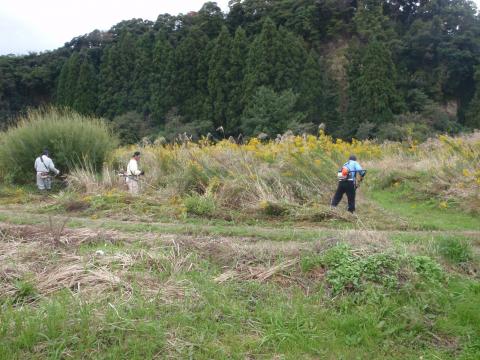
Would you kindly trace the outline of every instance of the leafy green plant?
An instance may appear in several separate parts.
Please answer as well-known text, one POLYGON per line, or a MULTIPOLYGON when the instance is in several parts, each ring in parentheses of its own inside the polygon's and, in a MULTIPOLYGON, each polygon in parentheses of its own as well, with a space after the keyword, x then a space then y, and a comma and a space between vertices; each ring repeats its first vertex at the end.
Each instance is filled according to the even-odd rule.
POLYGON ((301 263, 302 269, 311 269, 319 264, 327 268, 327 273, 326 280, 331 287, 333 294, 338 294, 345 290, 356 291, 362 291, 370 284, 378 284, 388 289, 396 288, 399 284, 399 274, 408 267, 412 268, 414 274, 418 274, 422 280, 434 281, 438 281, 442 280, 444 276, 443 271, 439 264, 427 256, 402 256, 395 254, 391 254, 379 253, 368 255, 355 252, 347 244, 340 244, 326 251, 324 255, 319 259, 311 258, 301 263))
POLYGON ((442 280, 444 276, 443 271, 440 265, 431 258, 427 256, 413 256, 410 261, 413 267, 414 271, 421 275, 425 279, 434 281, 438 281, 442 280))
POLYGON ((327 275, 327 281, 332 287, 333 293, 338 293, 345 289, 354 290, 361 289, 366 282, 373 282, 380 283, 384 285, 392 286, 396 284, 396 279, 393 275, 399 266, 398 259, 384 254, 376 254, 365 256, 355 255, 348 246, 343 244, 335 247, 326 252, 323 259, 324 264, 329 268, 327 275))

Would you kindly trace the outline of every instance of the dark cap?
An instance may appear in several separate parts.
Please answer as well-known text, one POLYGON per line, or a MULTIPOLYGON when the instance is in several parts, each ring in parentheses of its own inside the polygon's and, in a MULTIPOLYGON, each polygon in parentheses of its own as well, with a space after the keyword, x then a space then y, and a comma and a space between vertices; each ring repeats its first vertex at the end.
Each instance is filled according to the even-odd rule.
POLYGON ((356 156, 352 154, 351 156, 350 154, 349 160, 356 161, 357 159, 357 157, 356 156))
POLYGON ((42 153, 42 155, 44 155, 48 156, 49 154, 49 150, 46 148, 45 148, 42 153))

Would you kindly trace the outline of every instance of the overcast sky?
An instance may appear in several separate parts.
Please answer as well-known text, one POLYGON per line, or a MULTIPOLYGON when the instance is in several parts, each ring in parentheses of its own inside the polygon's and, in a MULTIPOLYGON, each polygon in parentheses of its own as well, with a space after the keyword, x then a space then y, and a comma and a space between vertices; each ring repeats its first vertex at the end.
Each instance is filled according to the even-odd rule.
MULTIPOLYGON (((155 20, 159 14, 167 13, 176 14, 199 10, 207 0, 0 0, 0 55, 9 54, 25 54, 32 51, 36 52, 56 49, 73 38, 90 32, 96 29, 107 30, 112 26, 121 21, 136 18, 155 20)), ((228 9, 228 0, 216 0, 224 12, 228 9)), ((480 0, 475 0, 479 5, 480 0)))
MULTIPOLYGON (((159 14, 167 13, 171 14, 186 13, 190 11, 198 11, 207 0, 0 0, 0 55, 11 54, 25 54, 31 51, 40 51, 56 49, 73 38, 90 32, 96 29, 107 30, 120 21, 136 18, 155 20, 159 14)), ((216 0, 217 4, 225 11, 228 10, 228 0, 216 0)))

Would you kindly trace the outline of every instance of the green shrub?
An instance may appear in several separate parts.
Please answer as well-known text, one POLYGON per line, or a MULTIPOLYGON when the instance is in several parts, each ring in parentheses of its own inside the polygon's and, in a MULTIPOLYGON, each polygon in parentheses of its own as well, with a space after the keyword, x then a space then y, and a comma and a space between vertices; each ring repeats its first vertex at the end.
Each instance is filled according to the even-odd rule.
POLYGON ((260 203, 262 212, 269 216, 271 216, 275 217, 285 215, 288 211, 288 210, 285 204, 269 202, 270 201, 264 201, 260 203))
POLYGON ((450 262, 456 264, 466 263, 472 259, 472 250, 470 244, 464 239, 456 237, 451 236, 447 236, 440 239, 438 246, 438 251, 441 256, 450 262))
POLYGON ((441 266, 431 258, 427 256, 415 256, 411 258, 411 263, 415 272, 417 273, 425 279, 433 281, 439 281, 443 279, 444 275, 441 266))
POLYGON ((36 290, 34 286, 30 281, 24 280, 18 280, 14 285, 16 289, 16 294, 15 292, 14 301, 16 303, 27 302, 35 298, 36 294, 36 290))
POLYGON ((119 137, 124 144, 134 144, 138 142, 144 138, 155 132, 151 119, 147 118, 142 114, 132 111, 123 114, 115 117, 112 122, 119 137))
POLYGON ((87 163, 95 169, 100 169, 106 156, 117 144, 117 140, 112 134, 107 125, 99 119, 86 117, 71 111, 51 108, 46 110, 38 110, 30 111, 25 118, 21 119, 16 126, 9 129, 0 136, 0 178, 5 182, 24 183, 33 178, 33 165, 35 160, 41 153, 44 148, 48 148, 56 166, 62 172, 67 172, 77 166, 87 163))
POLYGON ((300 268, 302 272, 308 272, 316 268, 316 267, 323 266, 323 259, 321 256, 317 255, 312 255, 310 256, 305 256, 301 258, 300 264, 300 268))
POLYGON ((216 207, 214 199, 210 196, 202 196, 195 193, 187 196, 184 200, 184 205, 188 214, 200 216, 211 216, 215 211, 216 207))
MULTIPOLYGON (((369 255, 365 254, 356 254, 348 245, 340 244, 326 251, 320 262, 328 269, 326 279, 328 283, 332 288, 333 294, 337 294, 345 290, 358 291, 362 291, 372 284, 377 284, 390 289, 397 287, 399 283, 398 278, 399 271, 402 266, 402 260, 399 256, 387 254, 379 253, 369 255)), ((306 264, 307 269, 309 264, 306 264)))

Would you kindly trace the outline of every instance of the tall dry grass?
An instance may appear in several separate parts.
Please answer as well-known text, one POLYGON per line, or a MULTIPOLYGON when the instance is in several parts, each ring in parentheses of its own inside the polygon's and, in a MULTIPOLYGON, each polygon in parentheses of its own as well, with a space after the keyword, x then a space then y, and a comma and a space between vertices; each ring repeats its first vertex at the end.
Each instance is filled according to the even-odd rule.
POLYGON ((374 161, 368 161, 366 165, 378 170, 376 177, 376 183, 380 188, 395 187, 402 185, 408 185, 412 191, 412 195, 427 198, 435 198, 441 201, 442 207, 449 207, 448 203, 453 203, 468 211, 480 213, 480 132, 454 137, 442 135, 420 144, 399 145, 394 147, 390 146, 381 159, 374 161))
POLYGON ((350 143, 336 141, 322 133, 318 136, 285 136, 277 141, 263 142, 253 139, 243 146, 227 141, 214 144, 204 140, 197 143, 188 142, 181 144, 159 145, 144 145, 140 147, 121 147, 112 152, 104 168, 102 177, 98 175, 91 169, 76 170, 69 179, 75 189, 90 193, 96 193, 117 188, 123 188, 124 183, 112 170, 124 168, 135 150, 141 150, 140 167, 146 171, 141 181, 144 192, 179 203, 187 196, 195 195, 194 199, 189 198, 189 202, 203 198, 208 199, 207 205, 213 202, 220 208, 245 210, 262 208, 268 211, 281 212, 282 206, 293 208, 313 204, 328 204, 335 187, 336 169, 354 152, 362 164, 370 170, 369 181, 382 188, 395 187, 402 183, 409 183, 413 191, 435 197, 440 201, 455 202, 467 210, 476 211, 480 208, 479 200, 480 154, 479 132, 473 134, 456 137, 441 136, 421 144, 411 143, 378 143, 367 141, 354 141, 350 143), (275 209, 271 204, 281 206, 275 209))
MULTIPOLYGON (((146 172, 144 180, 144 190, 165 192, 172 197, 182 197, 187 194, 196 193, 202 196, 213 198, 219 206, 238 209, 246 209, 264 207, 272 203, 296 206, 301 206, 310 202, 324 201, 331 196, 335 182, 335 171, 351 152, 357 152, 361 157, 374 158, 379 156, 379 146, 373 143, 363 142, 355 142, 351 144, 333 140, 322 133, 319 137, 309 136, 284 136, 281 140, 264 143, 254 139, 245 145, 239 145, 225 140, 216 144, 211 144, 206 141, 162 146, 146 146, 141 149, 142 154, 141 165, 146 172)), ((113 154, 111 164, 125 164, 135 149, 130 147, 117 149, 113 154)))

